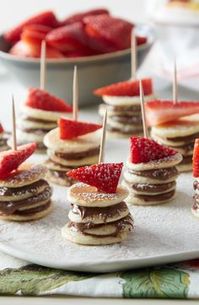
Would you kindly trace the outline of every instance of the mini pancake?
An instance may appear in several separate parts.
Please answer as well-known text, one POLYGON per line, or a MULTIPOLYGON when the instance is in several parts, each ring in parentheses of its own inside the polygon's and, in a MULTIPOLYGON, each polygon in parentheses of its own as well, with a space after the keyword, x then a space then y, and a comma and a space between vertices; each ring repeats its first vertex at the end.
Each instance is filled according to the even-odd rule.
POLYGON ((172 191, 168 193, 163 194, 162 194, 154 196, 144 195, 142 197, 146 196, 145 199, 141 198, 141 194, 140 197, 138 197, 134 194, 131 192, 127 198, 126 201, 129 205, 130 204, 144 206, 158 205, 167 203, 175 198, 175 190, 172 191), (165 195, 167 194, 167 198, 165 198, 165 195), (148 200, 146 200, 146 197, 148 197, 148 200), (162 198, 159 198, 160 197, 162 198))
POLYGON ((192 163, 188 163, 190 164, 181 164, 177 165, 177 170, 178 168, 179 173, 192 171, 192 163))
POLYGON ((23 113, 30 117, 38 119, 40 119, 48 121, 53 121, 57 122, 58 119, 62 116, 72 117, 72 113, 49 111, 47 111, 39 109, 32 108, 24 105, 23 108, 23 113))
POLYGON ((44 164, 48 169, 56 171, 60 171, 65 172, 65 173, 75 167, 70 167, 64 166, 60 164, 56 163, 49 159, 47 160, 46 160, 44 164))
POLYGON ((95 164, 99 161, 98 160, 99 155, 97 154, 98 155, 88 157, 75 160, 68 160, 61 158, 57 157, 54 153, 54 152, 48 149, 47 152, 47 154, 52 161, 56 163, 64 166, 65 167, 69 166, 70 167, 76 167, 95 164))
MULTIPOLYGON (((109 105, 140 105, 140 100, 139 96, 103 96, 102 98, 105 103, 109 105)), ((152 95, 146 95, 145 97, 145 101, 148 101, 154 98, 154 96, 152 95)))
POLYGON ((53 151, 57 151, 61 152, 70 153, 80 152, 96 148, 98 148, 100 144, 101 134, 101 129, 96 131, 79 137, 74 139, 68 140, 61 140, 59 136, 59 130, 60 129, 56 128, 47 133, 44 138, 44 143, 46 147, 53 151))
POLYGON ((122 186, 118 186, 116 193, 109 194, 104 193, 100 193, 96 188, 83 183, 78 183, 74 185, 68 190, 68 199, 71 203, 76 204, 79 206, 92 207, 106 207, 114 205, 121 202, 127 197, 128 193, 127 189, 126 188, 122 186))
POLYGON ((131 169, 135 171, 139 171, 152 169, 156 169, 172 167, 178 164, 182 161, 182 156, 180 153, 176 153, 175 155, 164 158, 157 160, 152 161, 145 163, 139 163, 137 164, 130 162, 130 160, 127 161, 127 168, 131 169))
POLYGON ((174 181, 178 176, 178 174, 175 176, 163 181, 163 180, 148 178, 150 177, 145 177, 143 176, 130 173, 127 171, 125 171, 123 175, 125 181, 131 184, 134 183, 143 183, 147 184, 148 183, 153 184, 157 184, 168 183, 174 181))
POLYGON ((27 166, 27 168, 24 167, 24 164, 23 166, 18 169, 20 170, 18 170, 5 180, 0 180, 0 187, 16 188, 28 185, 33 183, 37 181, 38 180, 45 178, 47 172, 47 168, 41 165, 37 165, 27 166))
POLYGON ((41 193, 47 188, 49 187, 48 182, 42 179, 30 184, 25 186, 12 188, 8 188, 4 186, 2 187, 0 187, 0 207, 1 205, 1 201, 10 201, 14 199, 14 201, 16 201, 26 199, 33 196, 34 195, 41 193))
POLYGON ((109 116, 118 115, 122 115, 126 114, 130 116, 131 115, 141 115, 141 108, 140 104, 138 105, 120 106, 112 106, 105 104, 101 104, 100 106, 99 104, 99 108, 98 112, 101 117, 103 117, 106 109, 107 111, 107 115, 109 116))
POLYGON ((77 181, 75 181, 66 175, 66 172, 64 171, 48 170, 47 176, 46 177, 51 183, 59 185, 68 187, 75 183, 77 181))
POLYGON ((127 133, 131 133, 135 132, 140 131, 140 130, 142 127, 143 126, 139 123, 140 124, 134 123, 129 124, 125 123, 121 123, 111 119, 112 118, 108 118, 107 120, 107 124, 109 127, 109 132, 112 129, 117 129, 121 131, 122 132, 127 133))
POLYGON ((197 133, 199 133, 199 122, 197 121, 186 119, 180 119, 177 121, 166 123, 165 124, 152 127, 151 131, 152 135, 155 135, 161 138, 172 138, 188 136, 197 133))
POLYGON ((120 243, 125 240, 126 240, 128 233, 128 231, 119 232, 116 236, 105 236, 95 237, 90 235, 86 235, 78 231, 74 231, 66 224, 62 229, 62 236, 68 240, 77 244, 86 245, 107 245, 116 243, 120 243))
POLYGON ((95 224, 103 223, 107 223, 111 222, 116 221, 127 216, 129 212, 128 208, 125 202, 121 202, 121 203, 111 206, 100 208, 102 207, 85 207, 76 205, 72 205, 68 215, 69 219, 73 222, 80 223, 87 223, 91 222, 95 224))
POLYGON ((131 191, 136 195, 155 195, 162 194, 175 190, 176 186, 176 182, 175 181, 167 183, 161 184, 155 184, 143 183, 132 184, 125 181, 124 180, 123 185, 126 186, 129 190, 130 193, 131 191))
POLYGON ((52 204, 50 204, 47 208, 42 211, 28 215, 18 215, 14 214, 10 215, 0 214, 0 219, 9 221, 24 222, 29 221, 38 220, 45 217, 46 216, 52 211, 52 204))
POLYGON ((48 131, 52 129, 57 127, 57 126, 56 122, 53 123, 46 121, 46 124, 45 122, 33 121, 26 119, 21 119, 19 123, 17 124, 19 129, 33 129, 37 130, 35 129, 40 129, 48 131))

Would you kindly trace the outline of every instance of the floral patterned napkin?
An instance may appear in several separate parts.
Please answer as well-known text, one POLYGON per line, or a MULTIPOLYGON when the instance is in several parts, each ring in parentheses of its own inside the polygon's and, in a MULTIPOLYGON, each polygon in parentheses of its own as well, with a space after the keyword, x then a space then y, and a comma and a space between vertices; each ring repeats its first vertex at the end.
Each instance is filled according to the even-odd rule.
POLYGON ((142 269, 120 272, 104 274, 82 273, 66 271, 48 268, 36 265, 32 265, 1 253, 0 254, 0 295, 60 295, 58 294, 77 296, 102 297, 129 298, 164 298, 199 299, 199 259, 197 260, 157 267, 153 267, 142 269))

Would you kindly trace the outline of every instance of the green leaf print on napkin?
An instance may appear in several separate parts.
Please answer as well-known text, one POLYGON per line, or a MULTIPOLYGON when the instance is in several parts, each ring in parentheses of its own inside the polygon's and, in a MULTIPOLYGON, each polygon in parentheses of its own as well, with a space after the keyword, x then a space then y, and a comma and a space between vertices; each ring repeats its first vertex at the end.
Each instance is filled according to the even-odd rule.
POLYGON ((155 298, 186 298, 190 281, 189 278, 189 274, 183 271, 177 269, 165 268, 152 268, 150 269, 140 270, 121 273, 119 276, 125 280, 125 283, 123 285, 123 297, 128 298, 134 297, 134 298, 138 297, 155 298))
POLYGON ((34 265, 30 265, 16 269, 5 269, 0 272, 0 294, 16 294, 16 293, 24 295, 32 295, 43 294, 61 286, 71 281, 80 281, 86 279, 90 277, 88 274, 63 271, 62 270, 54 269, 47 268, 34 265))

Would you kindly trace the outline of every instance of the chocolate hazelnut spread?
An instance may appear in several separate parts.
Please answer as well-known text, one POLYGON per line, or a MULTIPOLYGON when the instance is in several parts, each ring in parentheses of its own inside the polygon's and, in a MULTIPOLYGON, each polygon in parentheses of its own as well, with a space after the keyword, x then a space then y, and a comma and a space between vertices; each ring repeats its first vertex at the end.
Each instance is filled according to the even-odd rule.
MULTIPOLYGON (((21 187, 16 188, 0 187, 0 195, 0 199, 2 199, 1 197, 14 196, 12 197, 18 196, 22 196, 26 194, 33 195, 37 194, 41 188, 44 189, 50 186, 48 184, 46 180, 41 179, 29 185, 28 185, 21 187)), ((1 206, 1 202, 0 200, 0 204, 1 206)))
POLYGON ((182 164, 188 164, 192 163, 192 156, 183 156, 183 158, 181 162, 179 163, 182 164))
POLYGON ((120 216, 122 212, 128 210, 127 206, 125 202, 122 202, 115 205, 101 208, 99 207, 87 207, 79 206, 75 204, 71 204, 72 210, 73 213, 76 214, 80 215, 81 218, 84 219, 88 217, 88 218, 92 218, 97 217, 101 219, 105 224, 108 218, 112 218, 118 216, 120 216))
POLYGON ((156 195, 142 195, 134 194, 134 197, 138 198, 145 201, 145 202, 156 201, 161 201, 159 202, 166 200, 168 200, 173 197, 173 196, 175 192, 175 190, 171 191, 170 192, 156 195))
POLYGON ((130 127, 128 131, 126 130, 124 129, 126 128, 116 128, 110 127, 107 123, 107 130, 111 132, 117 132, 127 135, 131 136, 133 132, 134 133, 142 132, 142 128, 141 124, 139 129, 138 127, 135 131, 133 126, 132 129, 130 127))
POLYGON ((129 227, 129 231, 131 231, 133 228, 133 222, 132 218, 130 214, 127 215, 127 216, 114 222, 108 223, 115 226, 115 230, 114 233, 105 235, 101 235, 90 233, 87 230, 91 229, 100 228, 104 226, 104 222, 103 224, 95 224, 91 222, 85 223, 81 223, 69 222, 68 226, 72 228, 76 231, 79 231, 85 235, 87 235, 101 238, 102 237, 106 237, 117 236, 118 233, 125 230, 127 226, 129 227))
POLYGON ((68 160, 76 160, 88 157, 97 155, 98 153, 99 155, 99 147, 95 148, 85 151, 81 152, 68 153, 56 152, 55 151, 55 155, 60 158, 68 160))
POLYGON ((125 115, 112 115, 110 116, 111 120, 112 120, 116 122, 122 123, 133 124, 140 124, 140 125, 142 124, 142 120, 141 115, 131 115, 133 116, 125 115))
POLYGON ((178 175, 178 171, 176 167, 172 167, 168 168, 155 169, 140 171, 136 171, 128 169, 128 172, 135 175, 145 177, 162 181, 165 181, 169 179, 174 178, 178 175))
POLYGON ((194 190, 199 190, 199 183, 196 179, 193 183, 193 186, 194 190))
POLYGON ((31 117, 23 115, 22 118, 22 119, 33 122, 39 123, 50 124, 54 124, 56 127, 56 121, 45 120, 31 117))
POLYGON ((8 215, 16 213, 17 210, 21 208, 27 207, 40 202, 48 200, 51 196, 52 195, 52 191, 49 185, 47 185, 44 191, 40 193, 26 199, 14 201, 15 197, 13 195, 13 200, 5 201, 0 201, 0 211, 3 213, 8 215))
POLYGON ((179 142, 183 141, 187 142, 194 141, 196 137, 197 139, 199 136, 199 132, 186 136, 179 137, 169 138, 168 136, 167 140, 172 141, 179 142))
POLYGON ((170 183, 158 184, 150 184, 137 183, 132 185, 131 188, 136 191, 142 192, 155 193, 159 193, 164 192, 173 188, 176 186, 176 182, 168 182, 170 183))
MULTIPOLYGON (((125 110, 128 114, 129 111, 136 112, 141 112, 141 106, 139 105, 114 105, 116 106, 110 105, 106 105, 108 111, 109 110, 116 112, 125 112, 125 110)), ((139 101, 139 96, 138 99, 139 101)))
POLYGON ((23 127, 19 128, 23 131, 27 132, 28 133, 32 133, 36 135, 41 135, 41 136, 43 135, 44 136, 47 132, 51 130, 51 129, 34 128, 21 128, 23 127))

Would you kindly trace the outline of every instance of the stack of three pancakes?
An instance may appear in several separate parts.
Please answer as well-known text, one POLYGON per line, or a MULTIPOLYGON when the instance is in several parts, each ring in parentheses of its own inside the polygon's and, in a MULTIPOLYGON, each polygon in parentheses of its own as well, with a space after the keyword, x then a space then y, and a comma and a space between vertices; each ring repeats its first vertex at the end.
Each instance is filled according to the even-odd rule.
POLYGON ((100 192, 94 187, 81 183, 77 183, 70 188, 68 194, 68 199, 71 203, 71 208, 69 214, 70 222, 63 227, 62 232, 63 237, 77 244, 92 245, 99 245, 117 243, 122 241, 127 238, 128 233, 133 230, 133 220, 128 208, 124 201, 128 194, 126 188, 119 186, 116 193, 110 194, 100 192))
POLYGON ((47 149, 48 160, 44 163, 48 169, 48 177, 51 182, 61 185, 65 186, 69 186, 74 183, 73 179, 72 179, 65 174, 72 169, 82 166, 94 164, 98 162, 99 154, 100 139, 101 131, 97 131, 69 140, 64 140, 60 139, 59 132, 59 127, 50 131, 44 138, 44 143, 47 149))
POLYGON ((135 164, 129 161, 127 162, 126 167, 127 168, 124 174, 124 180, 123 184, 127 187, 129 191, 129 195, 127 199, 127 203, 137 205, 151 205, 162 204, 167 202, 174 198, 176 189, 176 180, 178 175, 178 171, 176 167, 182 160, 181 154, 177 153, 175 155, 162 159, 155 161, 150 161, 146 163, 141 163, 135 164))
POLYGON ((32 166, 25 164, 8 178, 0 181, 0 219, 16 221, 27 221, 39 219, 47 215, 51 210, 51 199, 52 191, 48 183, 44 178, 48 169, 40 165, 32 166))
POLYGON ((151 135, 154 140, 163 145, 171 147, 177 151, 182 154, 183 158, 179 165, 177 167, 180 172, 192 171, 192 160, 194 144, 195 139, 199 136, 199 122, 198 117, 190 116, 189 118, 179 119, 178 121, 166 123, 161 125, 152 127, 151 131, 151 135))

